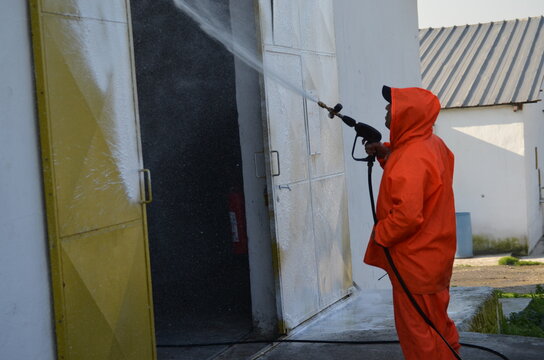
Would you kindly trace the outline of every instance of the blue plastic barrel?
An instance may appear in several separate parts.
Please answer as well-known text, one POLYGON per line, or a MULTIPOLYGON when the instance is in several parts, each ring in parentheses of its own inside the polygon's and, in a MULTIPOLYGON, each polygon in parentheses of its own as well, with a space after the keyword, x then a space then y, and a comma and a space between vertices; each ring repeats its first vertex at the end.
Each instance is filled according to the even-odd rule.
POLYGON ((456 215, 456 221, 457 243, 457 250, 455 256, 457 258, 468 258, 473 257, 473 247, 472 232, 470 212, 457 212, 456 215))

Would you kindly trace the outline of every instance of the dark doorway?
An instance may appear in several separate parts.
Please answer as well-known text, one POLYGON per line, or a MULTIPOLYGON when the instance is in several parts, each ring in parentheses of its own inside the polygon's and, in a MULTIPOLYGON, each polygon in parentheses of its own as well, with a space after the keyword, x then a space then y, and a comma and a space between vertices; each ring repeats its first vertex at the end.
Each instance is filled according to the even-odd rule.
MULTIPOLYGON (((144 165, 151 170, 153 181, 153 202, 147 208, 157 346, 239 339, 251 331, 251 311, 248 258, 244 245, 243 227, 232 227, 234 221, 243 209, 243 184, 236 102, 234 59, 221 45, 204 34, 195 23, 176 8, 171 0, 131 0, 139 108, 144 165), (233 233, 237 233, 239 243, 233 243, 233 233)), ((228 17, 228 0, 216 1, 223 6, 228 17)))

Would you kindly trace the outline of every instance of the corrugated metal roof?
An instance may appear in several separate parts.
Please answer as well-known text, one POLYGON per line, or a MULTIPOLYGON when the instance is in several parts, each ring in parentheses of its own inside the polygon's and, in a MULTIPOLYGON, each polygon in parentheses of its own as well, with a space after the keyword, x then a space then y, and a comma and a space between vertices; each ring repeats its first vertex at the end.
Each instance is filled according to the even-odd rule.
POLYGON ((437 28, 421 29, 419 33, 421 65, 423 87, 429 89, 439 97, 443 108, 467 107, 534 102, 540 100, 540 91, 544 74, 544 16, 482 24, 437 28))

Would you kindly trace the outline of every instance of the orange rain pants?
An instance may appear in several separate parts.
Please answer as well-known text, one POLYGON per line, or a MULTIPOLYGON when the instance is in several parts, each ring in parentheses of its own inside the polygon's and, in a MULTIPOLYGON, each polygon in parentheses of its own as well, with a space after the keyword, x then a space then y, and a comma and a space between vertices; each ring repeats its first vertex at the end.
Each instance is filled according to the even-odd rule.
MULTIPOLYGON (((403 353, 406 360, 424 360, 428 359, 437 360, 445 360, 456 359, 451 351, 435 331, 427 324, 416 310, 399 283, 395 279, 392 280, 393 286, 393 297, 395 321, 397 332, 403 353)), ((449 289, 445 289, 440 292, 432 294, 412 294, 419 306, 448 342, 455 351, 459 352, 460 348, 458 332, 453 322, 447 315, 447 309, 449 301, 449 289)), ((394 273, 390 276, 394 277, 394 273)))

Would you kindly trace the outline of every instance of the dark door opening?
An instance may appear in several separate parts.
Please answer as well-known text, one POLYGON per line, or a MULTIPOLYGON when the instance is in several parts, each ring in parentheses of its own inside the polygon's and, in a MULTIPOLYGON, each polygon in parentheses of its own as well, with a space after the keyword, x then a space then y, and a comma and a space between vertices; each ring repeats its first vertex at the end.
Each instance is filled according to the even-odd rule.
MULTIPOLYGON (((156 335, 158 345, 237 340, 251 331, 251 309, 248 255, 243 245, 233 243, 233 222, 239 209, 233 204, 243 198, 243 183, 236 103, 234 59, 222 46, 205 35, 192 20, 176 9, 171 0, 131 0, 132 16, 142 144, 145 167, 150 169, 153 177, 153 202, 147 208, 156 335)), ((228 14, 228 0, 221 0, 226 12, 228 14)), ((238 231, 238 240, 244 240, 243 235, 238 231)))

